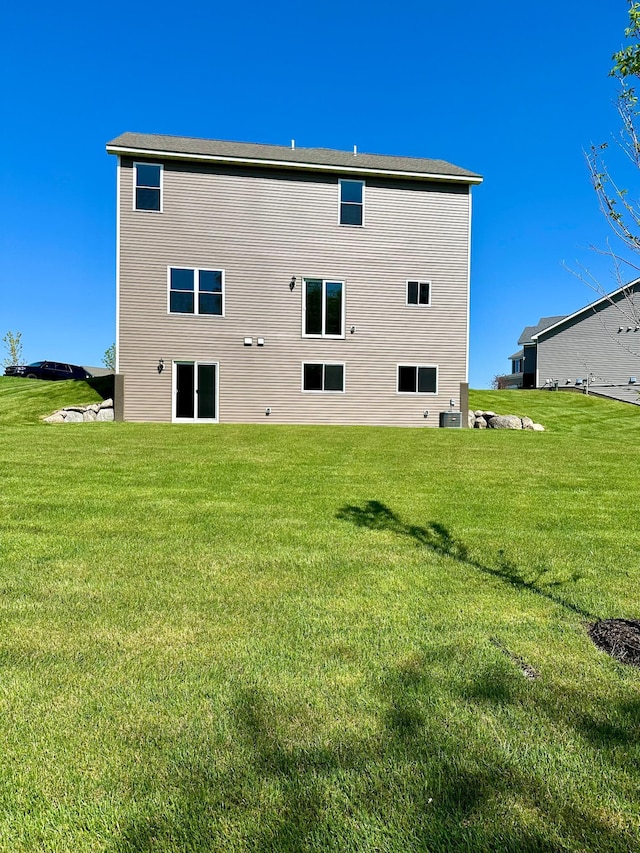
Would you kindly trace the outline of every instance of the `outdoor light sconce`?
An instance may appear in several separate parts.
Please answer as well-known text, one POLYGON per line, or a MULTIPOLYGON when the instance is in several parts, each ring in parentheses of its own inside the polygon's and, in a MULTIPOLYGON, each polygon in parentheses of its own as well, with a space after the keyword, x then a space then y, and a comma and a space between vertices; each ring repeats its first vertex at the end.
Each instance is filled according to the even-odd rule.
POLYGON ((350 328, 350 333, 353 334, 356 332, 356 326, 354 325, 353 324, 350 328))
POLYGON ((424 418, 427 418, 429 414, 429 410, 424 410, 423 415, 424 418))
POLYGON ((268 406, 265 410, 265 415, 268 416, 271 414, 271 408, 269 407, 268 406))
POLYGON ((164 369, 164 359, 160 358, 157 365, 157 369, 158 375, 162 373, 164 369))
POLYGON ((296 282, 296 278, 294 274, 291 278, 289 285, 290 292, 291 291, 293 291, 295 287, 296 282))

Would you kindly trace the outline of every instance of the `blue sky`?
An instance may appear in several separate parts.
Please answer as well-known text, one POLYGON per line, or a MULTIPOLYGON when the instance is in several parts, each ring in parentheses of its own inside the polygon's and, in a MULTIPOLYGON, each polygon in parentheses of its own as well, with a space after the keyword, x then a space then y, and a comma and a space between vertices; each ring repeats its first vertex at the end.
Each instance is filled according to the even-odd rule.
POLYGON ((49 358, 96 365, 115 336, 115 159, 105 154, 105 143, 125 130, 280 144, 319 147, 445 159, 484 175, 484 184, 474 190, 470 378, 472 387, 487 387, 494 373, 506 372, 521 329, 544 315, 570 313, 596 297, 562 266, 578 261, 595 270, 609 290, 614 287, 606 260, 589 250, 589 244, 604 245, 609 234, 590 186, 582 152, 590 143, 608 140, 617 130, 614 82, 608 77, 612 52, 622 46, 628 6, 623 0, 539 0, 535 4, 498 0, 475 4, 421 2, 304 4, 289 2, 222 4, 186 0, 182 4, 134 3, 122 7, 70 2, 10 4, 3 13, 0 59, 2 114, 0 140, 0 332, 21 330, 26 360, 49 358))

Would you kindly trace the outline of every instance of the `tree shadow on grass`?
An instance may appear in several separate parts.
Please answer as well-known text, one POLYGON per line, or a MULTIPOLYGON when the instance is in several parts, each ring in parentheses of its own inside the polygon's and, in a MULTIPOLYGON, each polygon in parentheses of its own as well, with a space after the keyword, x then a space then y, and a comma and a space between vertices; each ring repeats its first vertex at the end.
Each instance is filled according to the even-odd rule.
POLYGON ((426 527, 406 524, 389 507, 378 501, 368 501, 363 507, 348 505, 338 511, 337 518, 350 522, 357 526, 375 530, 388 531, 411 539, 421 546, 441 556, 449 557, 468 567, 494 577, 519 590, 527 590, 583 617, 592 620, 598 618, 580 607, 565 599, 550 589, 561 585, 560 581, 541 583, 544 578, 544 571, 531 579, 511 561, 507 559, 503 550, 499 551, 495 566, 485 564, 472 557, 467 546, 461 541, 455 538, 446 527, 436 522, 430 522, 426 527))
MULTIPOLYGON (((619 853, 638 849, 640 839, 625 828, 600 819, 597 809, 571 799, 552 780, 516 764, 512 753, 491 739, 461 739, 459 723, 429 706, 430 678, 425 662, 417 659, 386 671, 380 686, 379 729, 369 734, 315 736, 314 720, 307 707, 284 710, 278 696, 257 687, 237 687, 227 711, 231 736, 224 747, 202 730, 153 737, 141 732, 150 754, 143 774, 156 767, 166 789, 155 789, 153 776, 134 780, 133 791, 139 817, 126 826, 110 849, 119 853, 241 851, 302 853, 306 851, 386 851, 390 853, 442 853, 457 850, 510 853, 586 849, 619 853)), ((327 720, 318 720, 320 731, 327 720)))

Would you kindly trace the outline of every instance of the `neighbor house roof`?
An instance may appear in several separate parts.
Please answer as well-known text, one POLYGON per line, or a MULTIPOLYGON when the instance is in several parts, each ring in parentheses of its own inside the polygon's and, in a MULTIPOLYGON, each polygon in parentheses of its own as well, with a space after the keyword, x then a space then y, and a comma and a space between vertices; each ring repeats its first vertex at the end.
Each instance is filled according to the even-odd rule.
POLYGON ((511 360, 515 360, 520 359, 524 357, 524 351, 525 350, 521 349, 519 351, 508 357, 510 361, 511 360))
POLYGON ((624 285, 612 292, 603 296, 572 314, 562 317, 555 318, 555 322, 537 330, 532 336, 535 342, 542 333, 546 333, 559 326, 562 322, 572 320, 582 315, 596 310, 598 307, 606 302, 613 302, 617 297, 625 292, 636 292, 640 283, 640 278, 624 285))
POLYGON ((529 344, 535 342, 532 340, 540 331, 558 323, 566 318, 563 314, 551 317, 541 318, 536 326, 526 326, 517 342, 520 345, 529 344))
POLYGON ((302 169, 364 174, 368 173, 477 184, 482 181, 482 176, 442 160, 348 152, 323 148, 305 148, 149 134, 126 132, 117 137, 106 145, 108 153, 123 155, 154 157, 168 156, 172 159, 197 160, 215 162, 227 162, 302 169))

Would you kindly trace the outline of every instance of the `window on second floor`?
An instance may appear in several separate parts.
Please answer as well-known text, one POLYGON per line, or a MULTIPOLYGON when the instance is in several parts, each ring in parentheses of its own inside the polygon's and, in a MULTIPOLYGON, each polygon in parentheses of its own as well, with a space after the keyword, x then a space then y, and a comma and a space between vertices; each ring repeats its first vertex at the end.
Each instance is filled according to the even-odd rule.
POLYGON ((344 283, 340 281, 334 281, 315 279, 305 279, 303 290, 303 332, 304 336, 340 338, 344 336, 344 283))
POLYGON ((182 314, 223 315, 224 279, 224 271, 192 268, 169 268, 169 312, 182 314))
POLYGON ((163 168, 161 164, 145 163, 134 163, 134 209, 161 212, 162 208, 162 176, 163 168))
POLYGON ((427 280, 419 281, 407 281, 407 305, 413 305, 430 306, 431 282, 427 280))
POLYGON ((354 180, 339 180, 340 202, 340 210, 339 221, 341 225, 347 225, 362 226, 364 223, 364 181, 354 180))

